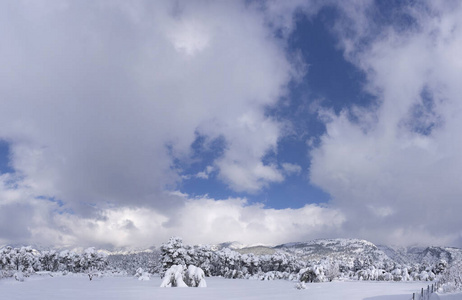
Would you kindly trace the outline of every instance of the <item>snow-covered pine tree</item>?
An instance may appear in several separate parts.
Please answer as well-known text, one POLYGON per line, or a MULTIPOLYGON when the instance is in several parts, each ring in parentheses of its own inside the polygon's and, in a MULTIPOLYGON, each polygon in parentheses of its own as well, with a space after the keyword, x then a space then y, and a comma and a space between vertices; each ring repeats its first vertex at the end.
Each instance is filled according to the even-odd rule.
POLYGON ((176 265, 181 265, 186 266, 192 264, 192 259, 191 254, 193 257, 194 250, 189 246, 183 245, 183 240, 179 237, 171 237, 167 243, 161 245, 160 249, 161 251, 161 265, 162 263, 161 277, 163 277, 165 273, 171 266, 176 265))

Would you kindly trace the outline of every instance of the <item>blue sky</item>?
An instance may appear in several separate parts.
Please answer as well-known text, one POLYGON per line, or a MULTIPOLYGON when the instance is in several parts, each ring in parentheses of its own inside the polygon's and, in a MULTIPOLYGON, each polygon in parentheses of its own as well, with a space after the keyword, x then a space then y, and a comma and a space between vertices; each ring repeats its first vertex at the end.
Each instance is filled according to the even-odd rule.
POLYGON ((366 239, 376 243, 405 245, 416 244, 462 245, 460 215, 462 189, 459 182, 462 174, 461 92, 462 6, 454 1, 219 1, 144 1, 118 2, 101 0, 93 1, 7 1, 0 3, 0 22, 4 43, 0 48, 0 186, 0 243, 82 246, 143 247, 160 244, 175 234, 189 243, 216 243, 236 240, 246 244, 274 244, 320 238, 348 237, 366 239))
MULTIPOLYGON (((324 124, 310 106, 315 101, 321 101, 320 106, 331 108, 337 113, 353 104, 366 106, 374 99, 362 89, 365 79, 363 72, 345 59, 336 39, 335 34, 331 29, 335 21, 336 12, 335 8, 328 7, 321 10, 316 16, 308 17, 302 13, 294 15, 295 29, 288 38, 287 56, 301 54, 301 59, 307 66, 308 70, 299 81, 290 83, 289 94, 279 101, 284 104, 269 108, 267 113, 272 117, 290 122, 293 131, 278 142, 277 149, 267 154, 267 161, 284 161, 301 166, 300 172, 288 177, 283 183, 275 184, 256 194, 245 194, 233 192, 213 175, 207 179, 192 177, 181 183, 180 191, 196 196, 207 194, 213 198, 221 198, 245 196, 252 202, 264 203, 266 207, 275 208, 299 208, 309 203, 327 203, 330 195, 309 182, 310 150, 309 140, 316 144, 325 132, 324 124)), ((185 174, 196 174, 212 163, 214 158, 221 153, 226 145, 224 141, 217 141, 208 152, 203 150, 203 137, 199 137, 191 147, 196 160, 191 164, 183 166, 185 174)))
POLYGON ((10 154, 9 147, 8 143, 4 141, 0 141, 0 158, 1 156, 0 163, 0 172, 3 173, 10 173, 14 171, 9 165, 9 156, 10 154))

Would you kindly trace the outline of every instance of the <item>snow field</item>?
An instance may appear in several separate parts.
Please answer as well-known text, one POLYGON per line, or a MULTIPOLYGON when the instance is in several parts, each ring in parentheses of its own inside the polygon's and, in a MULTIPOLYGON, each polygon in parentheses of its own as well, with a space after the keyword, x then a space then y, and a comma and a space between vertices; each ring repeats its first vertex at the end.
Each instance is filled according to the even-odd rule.
MULTIPOLYGON (((110 277, 96 278, 90 281, 86 275, 77 274, 59 277, 37 276, 26 278, 24 282, 19 282, 11 278, 0 280, 0 291, 3 299, 32 300, 51 299, 70 300, 97 299, 101 300, 112 299, 128 300, 133 299, 141 300, 148 299, 199 299, 203 300, 212 299, 285 299, 336 300, 340 299, 349 300, 369 299, 374 300, 411 300, 412 293, 420 290, 426 282, 392 282, 336 281, 328 283, 312 283, 306 284, 306 289, 300 290, 294 289, 295 282, 283 280, 264 281, 239 279, 226 279, 219 277, 207 277, 207 288, 160 288, 162 280, 157 276, 148 281, 140 281, 133 277, 110 277)), ((462 299, 461 295, 454 295, 440 296, 441 299, 462 299)))

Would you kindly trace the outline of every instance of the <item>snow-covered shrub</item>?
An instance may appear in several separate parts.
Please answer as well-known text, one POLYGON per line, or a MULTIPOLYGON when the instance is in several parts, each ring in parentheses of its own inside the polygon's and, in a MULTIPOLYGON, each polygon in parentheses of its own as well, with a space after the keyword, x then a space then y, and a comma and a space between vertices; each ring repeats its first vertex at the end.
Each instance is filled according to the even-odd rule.
POLYGON ((173 265, 167 270, 166 271, 164 275, 163 280, 160 287, 187 287, 187 286, 183 279, 184 274, 185 270, 185 266, 183 265, 173 265))
MULTIPOLYGON (((101 272, 95 271, 87 271, 87 273, 86 273, 89 278, 90 282, 91 281, 95 278, 99 278, 103 276, 101 272)), ((63 271, 62 275, 66 275, 63 271)))
POLYGON ((311 268, 303 269, 301 270, 299 274, 300 274, 300 281, 305 283, 310 282, 318 282, 320 281, 315 271, 310 267, 311 268))
POLYGON ((205 275, 203 270, 201 268, 191 265, 189 265, 186 271, 184 280, 187 285, 191 287, 206 287, 205 275))
POLYGON ((383 275, 385 281, 392 281, 393 279, 393 275, 391 273, 387 272, 383 275))
POLYGON ((183 265, 173 265, 166 271, 162 282, 160 287, 206 287, 205 275, 202 269, 191 265, 187 268, 183 265))
POLYGON ((144 281, 149 281, 150 279, 150 275, 149 273, 144 271, 142 268, 139 268, 136 270, 135 277, 139 279, 137 280, 144 281))
POLYGON ((262 273, 260 276, 260 280, 264 280, 262 281, 268 280, 272 280, 276 279, 276 275, 275 272, 271 271, 265 273, 262 273))
POLYGON ((143 281, 149 281, 150 279, 150 274, 146 272, 144 272, 141 274, 142 275, 138 277, 138 280, 143 281))
POLYGON ((299 282, 295 284, 295 288, 300 290, 301 289, 306 289, 306 286, 304 282, 299 282))
POLYGON ((18 271, 14 273, 14 278, 18 281, 23 282, 24 280, 24 276, 23 272, 19 271, 18 271))
POLYGON ((397 268, 398 269, 394 269, 391 273, 392 277, 393 275, 393 280, 396 281, 402 281, 403 277, 402 278, 402 273, 401 269, 397 268))
POLYGON ((446 260, 442 259, 440 259, 436 264, 434 268, 434 272, 436 275, 444 273, 444 272, 448 267, 448 262, 446 260))
POLYGON ((141 267, 137 269, 134 275, 135 277, 139 277, 142 276, 143 272, 144 273, 143 267, 142 269, 141 267))

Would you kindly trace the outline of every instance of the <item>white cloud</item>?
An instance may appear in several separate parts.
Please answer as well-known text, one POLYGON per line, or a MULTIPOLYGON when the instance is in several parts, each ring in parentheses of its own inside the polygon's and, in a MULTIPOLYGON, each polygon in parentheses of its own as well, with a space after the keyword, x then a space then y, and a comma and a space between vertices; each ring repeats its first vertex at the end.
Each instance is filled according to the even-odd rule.
POLYGON ((8 198, 11 203, 0 205, 1 224, 0 237, 0 244, 10 243, 11 241, 46 246, 51 245, 65 247, 82 247, 93 246, 110 248, 115 247, 147 247, 165 242, 170 236, 177 235, 184 237, 185 241, 192 244, 207 243, 218 243, 228 240, 237 240, 249 244, 274 244, 315 238, 321 233, 335 235, 344 221, 343 215, 338 211, 315 205, 307 205, 299 209, 266 209, 261 205, 248 205, 245 199, 235 199, 217 200, 206 198, 189 199, 186 195, 177 192, 175 196, 183 198, 185 205, 171 212, 161 212, 153 208, 126 207, 103 208, 96 217, 84 217, 67 212, 56 203, 43 199, 32 199, 30 195, 4 197, 9 191, 2 188, 0 193, 4 199, 8 198))
POLYGON ((195 176, 196 178, 207 179, 208 179, 210 174, 214 171, 215 168, 212 166, 207 166, 204 171, 198 172, 195 176))
MULTIPOLYGON (((92 216, 85 216, 74 214, 56 201, 44 198, 37 199, 31 193, 33 189, 4 184, 14 179, 9 175, 1 175, 0 190, 0 245, 12 242, 45 246, 68 247, 82 247, 93 246, 110 248, 115 247, 147 247, 165 242, 171 236, 178 235, 184 237, 185 241, 192 244, 207 243, 218 243, 228 240, 236 240, 249 244, 275 244, 316 238, 320 234, 334 236, 339 232, 345 218, 340 211, 312 204, 298 209, 267 209, 259 204, 249 205, 246 199, 236 198, 217 200, 205 197, 193 199, 181 192, 172 192, 167 195, 170 199, 179 198, 183 204, 170 211, 162 211, 155 208, 141 207, 105 207, 92 216)), ((21 186, 21 181, 15 180, 21 186)))
POLYGON ((241 192, 255 193, 266 187, 271 183, 281 182, 285 179, 275 165, 265 165, 261 162, 257 162, 253 164, 233 163, 226 161, 220 161, 218 165, 221 170, 220 176, 229 184, 232 189, 241 192))
POLYGON ((298 164, 287 163, 283 163, 282 166, 283 169, 287 175, 296 175, 300 174, 302 170, 301 166, 297 165, 298 164))
POLYGON ((253 193, 257 192, 274 182, 282 182, 284 178, 280 170, 274 165, 264 164, 262 161, 263 157, 270 151, 275 151, 277 145, 278 139, 281 134, 281 124, 256 113, 255 111, 249 111, 240 117, 232 126, 228 136, 228 149, 222 158, 217 160, 216 165, 220 171, 219 176, 233 189, 237 191, 243 191, 253 193))
POLYGON ((416 19, 416 25, 401 31, 392 27, 383 27, 381 33, 370 37, 366 25, 374 21, 369 19, 363 23, 367 15, 358 16, 355 11, 350 21, 360 20, 355 25, 359 34, 353 37, 340 29, 339 35, 346 46, 346 56, 366 73, 368 81, 366 89, 377 95, 379 105, 360 110, 359 121, 352 121, 348 116, 359 113, 356 107, 337 115, 330 113, 327 119, 327 133, 322 137, 320 146, 312 152, 311 180, 333 196, 332 205, 346 214, 345 229, 372 240, 379 239, 386 243, 460 243, 460 234, 455 229, 462 225, 458 213, 462 207, 459 199, 462 191, 459 180, 462 169, 462 140, 459 132, 462 124, 459 116, 462 106, 460 99, 462 89, 458 79, 462 77, 462 70, 458 53, 462 47, 462 7, 458 5, 449 9, 442 2, 427 9, 418 6, 409 10, 416 19), (369 44, 364 45, 366 39, 369 44))
POLYGON ((180 52, 183 52, 187 55, 192 56, 204 50, 209 44, 211 39, 210 35, 207 31, 207 28, 200 23, 199 21, 195 20, 184 20, 179 22, 174 28, 170 36, 171 39, 176 50, 180 52))
POLYGON ((208 179, 209 177, 209 175, 205 172, 204 171, 197 173, 195 176, 195 177, 203 179, 208 179))
POLYGON ((168 208, 171 202, 159 196, 166 187, 172 188, 181 178, 176 170, 172 169, 172 156, 180 160, 188 158, 197 132, 212 139, 222 137, 228 146, 217 165, 218 176, 235 189, 257 191, 271 182, 283 180, 280 172, 271 166, 264 166, 261 161, 266 152, 274 148, 281 133, 281 124, 265 116, 265 107, 276 104, 292 76, 293 70, 276 38, 271 38, 270 29, 265 26, 263 13, 236 1, 212 3, 205 1, 138 1, 129 3, 112 1, 40 2, 39 7, 32 9, 28 3, 18 1, 1 10, 4 46, 0 51, 2 101, 0 105, 0 137, 10 142, 12 154, 11 164, 37 195, 54 196, 74 206, 75 212, 84 212, 79 203, 134 205, 141 204, 168 208), (227 168, 238 169, 252 180, 249 186, 242 185, 227 168))

